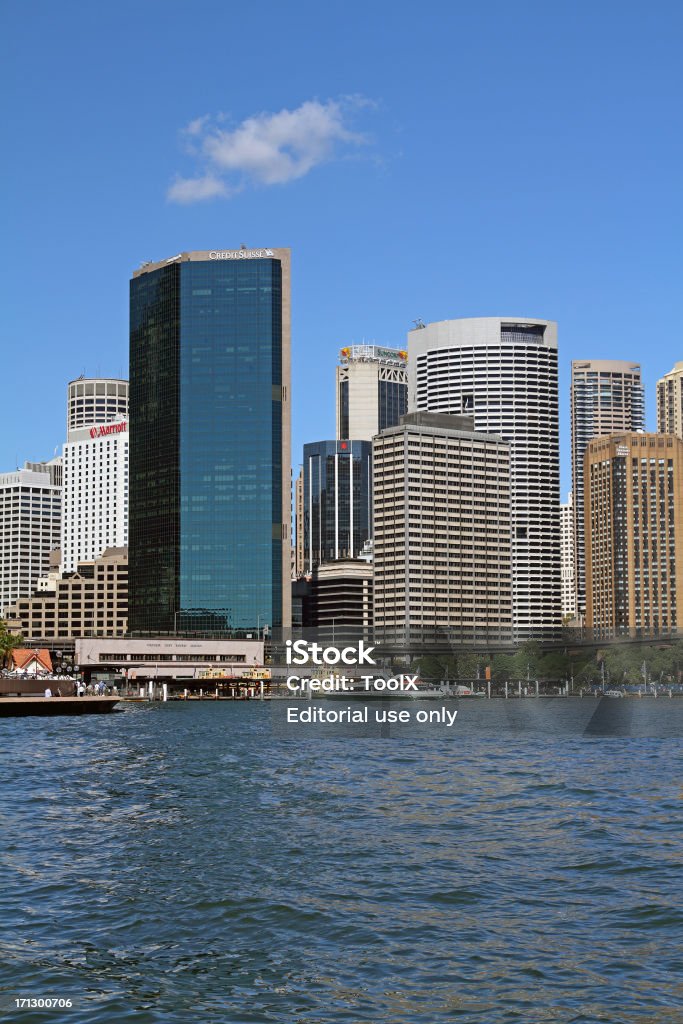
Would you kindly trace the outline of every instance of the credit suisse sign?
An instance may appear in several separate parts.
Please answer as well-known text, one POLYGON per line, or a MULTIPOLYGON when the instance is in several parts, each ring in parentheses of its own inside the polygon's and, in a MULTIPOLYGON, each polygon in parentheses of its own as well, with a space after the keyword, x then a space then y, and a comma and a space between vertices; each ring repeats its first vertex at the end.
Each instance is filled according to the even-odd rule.
POLYGON ((98 438, 111 435, 119 434, 127 431, 128 426, 127 422, 118 422, 90 428, 90 438, 98 438))
POLYGON ((271 249, 262 249, 252 250, 243 249, 235 251, 209 251, 209 259, 213 260, 226 259, 249 259, 273 257, 275 252, 271 249))

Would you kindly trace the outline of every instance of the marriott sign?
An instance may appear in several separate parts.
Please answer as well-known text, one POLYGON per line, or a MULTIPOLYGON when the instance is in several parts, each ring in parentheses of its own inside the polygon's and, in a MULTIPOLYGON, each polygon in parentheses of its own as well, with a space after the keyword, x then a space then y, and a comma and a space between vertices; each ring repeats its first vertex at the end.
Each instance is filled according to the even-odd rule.
POLYGON ((90 430, 90 438, 97 438, 121 433, 127 431, 128 426, 127 422, 118 422, 92 427, 90 430))

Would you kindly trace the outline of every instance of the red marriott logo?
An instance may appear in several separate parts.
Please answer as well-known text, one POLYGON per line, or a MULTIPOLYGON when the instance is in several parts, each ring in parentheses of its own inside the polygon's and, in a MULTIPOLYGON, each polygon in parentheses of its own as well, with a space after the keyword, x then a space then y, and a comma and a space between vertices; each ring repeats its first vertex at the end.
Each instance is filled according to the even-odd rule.
POLYGON ((90 433, 91 438, 97 438, 114 434, 118 434, 127 431, 127 422, 119 422, 91 428, 90 433))

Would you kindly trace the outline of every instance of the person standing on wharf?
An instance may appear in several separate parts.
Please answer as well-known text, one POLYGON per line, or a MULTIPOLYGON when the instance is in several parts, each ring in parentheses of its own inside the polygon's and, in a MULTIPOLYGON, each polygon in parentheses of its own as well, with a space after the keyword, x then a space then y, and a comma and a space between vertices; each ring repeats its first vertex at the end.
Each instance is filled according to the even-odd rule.
POLYGON ((288 627, 291 621, 290 566, 290 249, 244 249, 185 252, 164 261, 145 264, 134 272, 130 288, 130 476, 129 521, 130 573, 129 628, 131 633, 200 631, 213 632, 288 627))

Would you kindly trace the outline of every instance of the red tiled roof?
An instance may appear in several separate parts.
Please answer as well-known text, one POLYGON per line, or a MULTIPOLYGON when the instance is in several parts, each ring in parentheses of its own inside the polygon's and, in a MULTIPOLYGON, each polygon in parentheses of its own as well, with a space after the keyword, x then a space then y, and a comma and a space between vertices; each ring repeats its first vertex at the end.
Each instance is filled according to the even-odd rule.
POLYGON ((48 649, 31 649, 17 648, 12 653, 13 660, 15 669, 25 669, 32 665, 34 661, 37 662, 37 666, 48 672, 52 672, 53 668, 50 654, 48 649))

